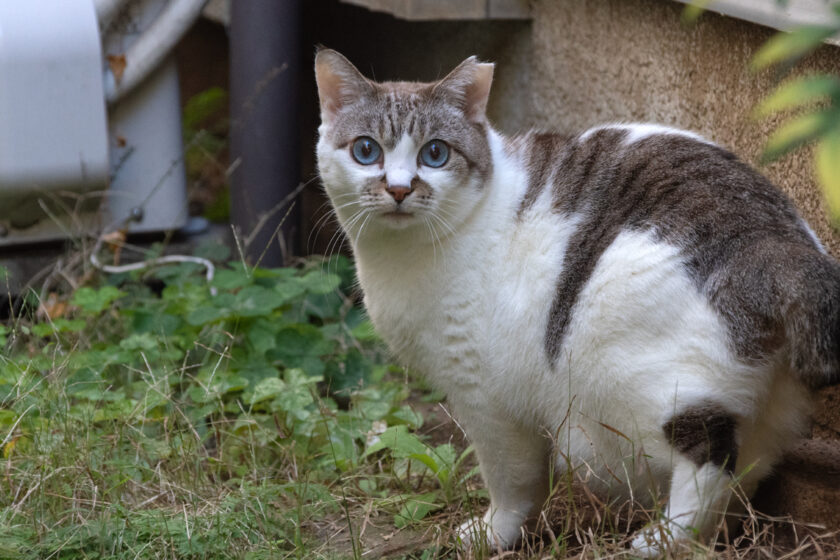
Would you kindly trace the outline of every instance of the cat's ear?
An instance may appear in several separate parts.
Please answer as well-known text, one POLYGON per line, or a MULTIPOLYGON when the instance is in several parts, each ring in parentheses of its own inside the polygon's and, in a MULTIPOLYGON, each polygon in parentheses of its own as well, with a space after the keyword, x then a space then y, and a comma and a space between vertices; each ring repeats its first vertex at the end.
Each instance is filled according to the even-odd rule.
POLYGON ((339 53, 330 49, 322 48, 317 51, 315 59, 315 72, 320 102, 322 120, 328 121, 346 105, 360 98, 373 92, 373 85, 356 68, 352 63, 339 53))
POLYGON ((485 120, 485 114, 494 72, 494 64, 479 62, 474 55, 465 60, 434 86, 434 93, 445 97, 463 109, 466 116, 470 121, 479 122, 485 120))

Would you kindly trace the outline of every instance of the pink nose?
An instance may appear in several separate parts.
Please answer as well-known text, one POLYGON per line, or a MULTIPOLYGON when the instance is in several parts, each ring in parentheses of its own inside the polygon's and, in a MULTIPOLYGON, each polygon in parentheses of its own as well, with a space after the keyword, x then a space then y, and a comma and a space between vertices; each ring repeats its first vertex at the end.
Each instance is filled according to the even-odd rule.
POLYGON ((412 190, 410 187, 400 186, 389 186, 385 189, 394 199, 397 203, 401 203, 407 196, 411 194, 412 190))

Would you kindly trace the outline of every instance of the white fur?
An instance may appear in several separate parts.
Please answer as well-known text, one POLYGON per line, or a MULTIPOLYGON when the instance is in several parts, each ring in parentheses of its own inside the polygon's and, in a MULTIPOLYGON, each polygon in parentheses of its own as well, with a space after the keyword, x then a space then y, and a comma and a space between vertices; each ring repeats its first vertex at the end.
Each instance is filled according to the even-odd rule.
POLYGON ((821 241, 813 230, 805 220, 800 218, 799 221, 800 225, 806 232, 812 241, 821 253, 828 254, 824 246, 821 241))
MULTIPOLYGON (((489 132, 494 168, 492 179, 481 188, 449 184, 445 173, 429 176, 451 231, 431 231, 421 218, 398 230, 382 216, 373 216, 370 227, 351 237, 366 305, 374 325, 399 359, 445 391, 474 447, 491 496, 491 506, 484 518, 465 523, 461 535, 466 541, 478 534, 492 543, 507 547, 519 537, 522 526, 538 512, 546 498, 551 447, 570 459, 594 489, 647 502, 658 489, 671 487, 667 516, 673 516, 671 528, 700 524, 706 533, 719 517, 703 513, 709 504, 725 503, 729 481, 690 464, 670 446, 661 427, 670 417, 689 406, 711 401, 740 416, 740 452, 735 472, 754 467, 743 483, 749 485, 766 473, 787 442, 799 432, 809 399, 778 364, 744 365, 729 350, 726 327, 688 277, 680 250, 643 231, 623 231, 602 255, 578 298, 557 363, 549 363, 544 346, 548 318, 565 252, 583 216, 559 214, 552 209, 550 187, 517 219, 517 212, 528 181, 525 167, 504 152, 502 138, 489 132)), ((341 196, 365 170, 325 144, 323 133, 318 148, 322 177, 340 208, 341 196)), ((693 134, 650 125, 620 125, 629 130, 628 143, 653 134, 693 134)), ((352 215, 339 209, 339 218, 345 226, 352 215)), ((641 553, 658 547, 638 541, 641 553)), ((689 532, 673 530, 674 539, 686 538, 689 532)), ((560 458, 553 467, 565 471, 567 462, 560 458)))
POLYGON ((384 163, 384 168, 386 177, 388 184, 395 186, 409 186, 413 178, 417 173, 418 169, 417 162, 417 156, 415 143, 409 135, 404 135, 389 154, 384 163))
POLYGON ((618 123, 597 126, 589 129, 582 133, 579 137, 580 142, 586 141, 591 135, 600 130, 608 129, 617 130, 624 130, 629 132, 623 142, 625 146, 629 145, 654 135, 677 135, 686 137, 701 142, 708 144, 713 144, 698 134, 688 131, 661 125, 648 123, 618 123))

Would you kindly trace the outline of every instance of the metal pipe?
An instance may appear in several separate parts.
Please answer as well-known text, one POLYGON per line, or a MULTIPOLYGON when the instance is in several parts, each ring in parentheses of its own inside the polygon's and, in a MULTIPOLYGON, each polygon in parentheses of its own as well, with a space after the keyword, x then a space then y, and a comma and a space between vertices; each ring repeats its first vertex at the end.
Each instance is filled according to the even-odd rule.
POLYGON ((137 41, 133 43, 125 54, 126 67, 118 82, 110 69, 106 69, 104 83, 106 100, 110 104, 114 104, 135 88, 141 82, 159 65, 193 24, 200 15, 208 0, 170 0, 163 11, 137 41))
POLYGON ((264 266, 282 265, 284 258, 296 253, 299 216, 296 208, 286 217, 286 209, 276 210, 287 196, 294 192, 300 181, 298 112, 298 79, 299 73, 301 0, 249 0, 231 2, 230 50, 231 54, 231 150, 234 169, 231 178, 231 217, 242 238, 252 240, 246 250, 248 259, 264 266), (274 213, 267 219, 267 212, 274 213))

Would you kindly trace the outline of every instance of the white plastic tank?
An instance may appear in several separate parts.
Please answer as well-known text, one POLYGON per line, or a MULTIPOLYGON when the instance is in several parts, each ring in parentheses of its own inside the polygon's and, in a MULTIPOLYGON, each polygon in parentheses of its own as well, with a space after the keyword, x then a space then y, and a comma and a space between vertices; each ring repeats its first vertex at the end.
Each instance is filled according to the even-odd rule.
POLYGON ((0 0, 0 222, 7 222, 5 228, 27 229, 45 215, 37 199, 46 199, 63 190, 82 191, 105 187, 110 171, 107 143, 106 110, 103 94, 102 56, 96 16, 91 0, 0 0))
POLYGON ((166 231, 183 227, 188 217, 178 78, 172 48, 197 17, 207 0, 0 0, 0 247, 90 234, 121 220, 134 232, 166 231))

